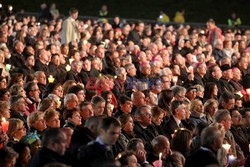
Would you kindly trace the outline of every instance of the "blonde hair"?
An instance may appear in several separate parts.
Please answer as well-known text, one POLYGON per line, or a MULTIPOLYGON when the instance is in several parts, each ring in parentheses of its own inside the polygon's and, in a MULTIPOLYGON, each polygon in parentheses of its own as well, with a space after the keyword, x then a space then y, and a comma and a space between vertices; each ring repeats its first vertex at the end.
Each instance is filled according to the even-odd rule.
POLYGON ((38 120, 39 120, 40 117, 44 118, 42 117, 44 117, 44 113, 39 111, 35 112, 34 112, 30 114, 27 118, 27 122, 30 128, 33 123, 34 123, 38 120))
POLYGON ((208 108, 212 106, 214 104, 216 104, 218 107, 218 102, 214 99, 209 99, 205 102, 204 107, 204 112, 207 113, 208 113, 208 108))
POLYGON ((21 120, 16 118, 12 118, 10 119, 9 120, 9 127, 7 132, 6 132, 9 138, 13 138, 14 136, 14 135, 21 126, 22 125, 25 123, 21 120))
POLYGON ((44 119, 46 122, 49 121, 50 118, 54 116, 58 116, 61 114, 59 112, 53 109, 49 109, 45 111, 44 114, 44 119))

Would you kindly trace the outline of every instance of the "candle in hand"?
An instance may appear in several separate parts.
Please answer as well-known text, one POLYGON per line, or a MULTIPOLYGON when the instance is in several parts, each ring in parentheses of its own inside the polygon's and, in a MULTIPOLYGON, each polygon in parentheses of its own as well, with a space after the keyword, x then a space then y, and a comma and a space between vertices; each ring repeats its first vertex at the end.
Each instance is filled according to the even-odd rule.
POLYGON ((178 79, 178 76, 173 76, 172 81, 175 83, 177 83, 178 79))
POLYGON ((69 61, 70 65, 74 60, 73 58, 70 58, 69 61))
POLYGON ((51 74, 48 79, 49 83, 53 83, 55 79, 51 74))
POLYGON ((191 67, 188 67, 189 72, 192 73, 193 73, 193 66, 189 66, 191 67))
POLYGON ((3 132, 7 132, 9 125, 9 121, 6 121, 6 120, 3 116, 1 126, 2 126, 2 130, 3 132))
POLYGON ((6 64, 6 70, 9 71, 10 71, 11 67, 11 65, 10 64, 6 64))
POLYGON ((162 157, 162 153, 159 153, 159 159, 160 161, 162 157))
POLYGON ((222 146, 226 151, 227 155, 229 152, 230 147, 231 149, 231 145, 227 143, 226 144, 222 144, 222 146))
POLYGON ((71 70, 71 66, 69 65, 66 66, 66 71, 70 71, 71 70))

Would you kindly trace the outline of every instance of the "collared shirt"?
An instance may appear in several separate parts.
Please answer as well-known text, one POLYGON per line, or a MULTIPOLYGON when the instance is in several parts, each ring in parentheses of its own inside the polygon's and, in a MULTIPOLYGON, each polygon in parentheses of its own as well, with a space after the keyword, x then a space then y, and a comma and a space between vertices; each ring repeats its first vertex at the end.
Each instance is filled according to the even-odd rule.
POLYGON ((178 126, 179 128, 180 126, 181 120, 180 120, 173 115, 173 117, 178 126))

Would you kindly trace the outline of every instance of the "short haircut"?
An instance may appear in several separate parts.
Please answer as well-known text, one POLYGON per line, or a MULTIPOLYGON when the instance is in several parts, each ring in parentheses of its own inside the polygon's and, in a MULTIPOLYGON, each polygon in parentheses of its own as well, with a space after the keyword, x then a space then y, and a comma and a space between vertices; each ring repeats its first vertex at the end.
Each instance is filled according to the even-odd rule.
POLYGON ((135 114, 135 116, 140 115, 142 114, 142 110, 145 108, 151 109, 150 106, 146 105, 142 105, 138 107, 137 108, 135 114))
POLYGON ((63 115, 63 119, 66 120, 69 118, 73 118, 72 117, 75 112, 80 112, 76 109, 78 108, 74 108, 72 109, 68 109, 64 110, 63 115))
POLYGON ((235 98, 234 94, 228 91, 226 91, 222 93, 220 97, 220 101, 219 99, 221 105, 222 101, 226 102, 227 103, 230 101, 228 100, 234 99, 235 99, 235 98))
POLYGON ((86 105, 91 105, 91 103, 89 102, 82 101, 79 105, 79 109, 83 109, 81 108, 88 106, 86 105))
POLYGON ((118 117, 118 118, 121 124, 122 129, 128 121, 130 117, 131 118, 132 118, 130 114, 123 114, 118 117))
POLYGON ((69 14, 78 13, 78 10, 75 8, 71 8, 69 12, 71 13, 69 14))
POLYGON ((210 112, 208 110, 212 105, 216 104, 218 107, 218 103, 217 100, 213 99, 209 99, 205 102, 204 107, 204 112, 206 113, 210 112))
POLYGON ((50 108, 52 103, 53 103, 53 100, 47 97, 48 98, 43 98, 39 103, 37 109, 39 111, 44 111, 50 108))
POLYGON ((176 100, 172 102, 170 106, 170 110, 173 115, 177 114, 176 113, 176 111, 175 111, 180 105, 184 104, 184 102, 180 100, 176 100))
POLYGON ((10 106, 8 102, 6 101, 0 101, 0 114, 1 116, 3 112, 7 109, 9 109, 10 106))
POLYGON ((155 106, 151 108, 152 116, 153 117, 158 117, 162 114, 164 114, 164 110, 163 110, 159 107, 157 106, 155 106))
POLYGON ((100 96, 95 96, 91 99, 91 103, 94 105, 96 105, 100 102, 105 102, 105 100, 100 96))
POLYGON ((73 100, 74 98, 78 99, 76 95, 77 94, 71 93, 67 94, 66 94, 64 98, 64 104, 66 107, 67 102, 73 100))
POLYGON ((227 110, 225 109, 221 109, 217 111, 214 116, 216 122, 221 123, 221 121, 225 120, 225 117, 228 115, 230 115, 230 112, 227 110))
POLYGON ((129 99, 129 97, 125 95, 121 95, 119 98, 120 105, 121 104, 125 104, 127 100, 128 101, 132 101, 130 97, 129 99))
POLYGON ((97 116, 93 116, 89 118, 88 119, 85 123, 85 127, 90 128, 91 128, 92 124, 93 125, 98 127, 100 123, 101 119, 101 118, 97 116))
POLYGON ((73 86, 68 89, 68 93, 73 93, 77 95, 78 92, 85 89, 84 88, 84 87, 78 84, 73 86))
POLYGON ((214 140, 221 137, 222 134, 223 136, 224 130, 223 125, 216 123, 213 124, 209 126, 204 129, 203 130, 201 133, 201 145, 204 146, 209 146, 213 145, 214 140))
POLYGON ((0 161, 0 166, 5 166, 10 163, 9 162, 8 160, 11 159, 16 158, 18 157, 18 153, 13 150, 13 148, 6 146, 7 147, 2 147, 4 148, 0 149, 0 158, 1 156, 0 161))
POLYGON ((108 130, 111 125, 114 125, 116 127, 121 127, 121 124, 120 123, 116 118, 112 117, 107 117, 102 119, 100 124, 99 125, 99 129, 98 127, 99 130, 102 129, 106 131, 108 130))
POLYGON ((53 109, 49 109, 45 111, 44 114, 44 120, 47 122, 52 116, 56 116, 56 115, 60 116, 60 113, 57 111, 53 109))
POLYGON ((42 140, 42 144, 45 148, 46 147, 50 146, 50 144, 55 143, 57 143, 61 141, 62 133, 65 133, 61 130, 63 129, 57 128, 50 128, 46 129, 43 133, 42 140))
POLYGON ((25 84, 24 88, 27 94, 28 93, 31 91, 32 91, 33 87, 38 84, 34 82, 29 82, 25 84))
POLYGON ((152 146, 154 147, 156 145, 162 145, 164 141, 165 139, 165 141, 169 141, 167 137, 162 135, 159 135, 155 137, 151 142, 152 146))
POLYGON ((184 87, 176 85, 177 86, 175 86, 171 89, 173 92, 173 96, 177 96, 178 95, 182 92, 186 93, 186 89, 184 87))
POLYGON ((10 104, 11 108, 15 106, 19 101, 21 99, 23 99, 23 97, 19 95, 14 95, 16 96, 11 96, 10 100, 10 104))
POLYGON ((44 113, 39 111, 35 112, 32 112, 27 118, 27 122, 30 128, 31 126, 31 125, 37 121, 38 121, 38 118, 41 117, 43 118, 44 117, 44 113))
POLYGON ((138 144, 140 143, 144 144, 143 140, 138 138, 134 138, 134 139, 129 140, 129 142, 127 146, 127 150, 130 150, 136 152, 137 150, 138 144))

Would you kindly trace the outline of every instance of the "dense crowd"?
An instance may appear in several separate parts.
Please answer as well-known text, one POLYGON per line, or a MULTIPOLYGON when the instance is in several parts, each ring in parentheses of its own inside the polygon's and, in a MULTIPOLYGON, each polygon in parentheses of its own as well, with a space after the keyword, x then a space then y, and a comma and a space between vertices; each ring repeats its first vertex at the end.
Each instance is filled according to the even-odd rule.
POLYGON ((119 17, 115 17, 113 21, 109 22, 104 18, 97 20, 78 20, 78 9, 71 8, 69 17, 65 19, 50 17, 46 19, 36 20, 35 16, 11 15, 1 19, 0 35, 0 167, 44 167, 58 167, 73 166, 99 167, 104 166, 141 167, 160 166, 168 167, 249 166, 250 134, 250 51, 249 47, 250 31, 233 28, 222 30, 216 25, 213 19, 207 20, 207 27, 192 27, 188 25, 180 25, 176 27, 159 23, 155 24, 146 24, 140 21, 133 23, 121 22, 119 17))

